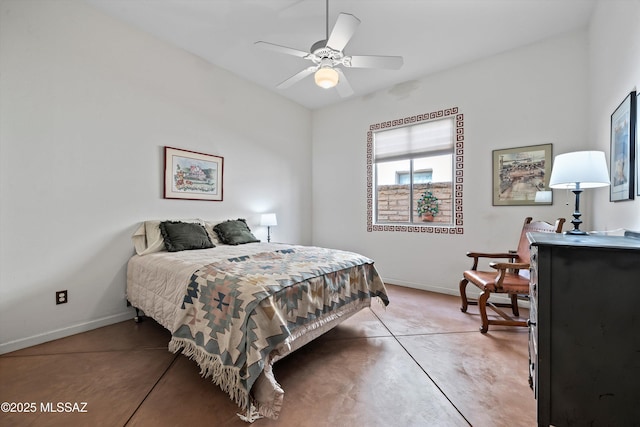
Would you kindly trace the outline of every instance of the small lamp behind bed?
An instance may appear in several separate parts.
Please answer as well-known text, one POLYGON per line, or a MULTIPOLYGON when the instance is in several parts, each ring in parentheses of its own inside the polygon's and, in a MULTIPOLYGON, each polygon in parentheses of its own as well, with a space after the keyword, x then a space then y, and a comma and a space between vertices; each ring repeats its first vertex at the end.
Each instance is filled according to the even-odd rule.
POLYGON ((273 226, 277 226, 277 221, 276 214, 274 213, 264 213, 266 214, 262 214, 260 224, 262 226, 267 226, 268 233, 267 240, 269 243, 270 241, 270 227, 273 226))

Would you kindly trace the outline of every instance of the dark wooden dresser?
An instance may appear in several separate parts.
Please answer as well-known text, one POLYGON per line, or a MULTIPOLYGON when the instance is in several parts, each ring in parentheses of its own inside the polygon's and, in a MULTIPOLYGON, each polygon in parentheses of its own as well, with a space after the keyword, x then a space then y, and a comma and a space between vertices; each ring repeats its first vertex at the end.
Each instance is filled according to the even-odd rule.
POLYGON ((640 240, 636 234, 625 236, 574 236, 551 233, 532 233, 528 235, 531 246, 530 313, 529 326, 530 381, 537 401, 538 426, 640 426, 640 240))

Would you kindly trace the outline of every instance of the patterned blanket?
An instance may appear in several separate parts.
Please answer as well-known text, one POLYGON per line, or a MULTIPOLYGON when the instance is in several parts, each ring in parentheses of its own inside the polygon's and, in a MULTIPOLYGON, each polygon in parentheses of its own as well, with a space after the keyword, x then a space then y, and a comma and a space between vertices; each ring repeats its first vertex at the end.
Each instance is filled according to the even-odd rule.
POLYGON ((203 376, 210 377, 241 407, 249 413, 255 409, 261 415, 277 418, 279 410, 261 408, 252 400, 250 391, 263 370, 269 353, 277 347, 305 331, 306 325, 317 323, 348 305, 370 303, 371 298, 379 297, 386 306, 388 302, 385 288, 371 260, 355 253, 314 247, 295 246, 280 250, 232 258, 207 265, 192 274, 181 309, 181 317, 168 348, 173 352, 181 351, 199 364, 203 376))

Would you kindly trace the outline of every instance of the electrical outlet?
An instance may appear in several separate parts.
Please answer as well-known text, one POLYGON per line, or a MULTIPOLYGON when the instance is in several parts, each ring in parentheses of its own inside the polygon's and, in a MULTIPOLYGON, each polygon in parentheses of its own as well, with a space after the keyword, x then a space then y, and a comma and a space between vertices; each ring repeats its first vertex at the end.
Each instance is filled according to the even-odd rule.
POLYGON ((67 303, 68 301, 68 291, 66 290, 62 290, 64 291, 57 291, 56 294, 56 305, 61 304, 67 303))

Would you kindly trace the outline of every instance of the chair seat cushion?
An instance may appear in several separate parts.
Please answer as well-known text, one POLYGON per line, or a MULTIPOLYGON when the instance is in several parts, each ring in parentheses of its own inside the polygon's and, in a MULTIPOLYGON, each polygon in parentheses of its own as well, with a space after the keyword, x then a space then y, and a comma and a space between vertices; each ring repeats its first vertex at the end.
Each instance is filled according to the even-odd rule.
POLYGON ((463 273, 465 279, 472 283, 481 289, 489 292, 527 294, 529 293, 529 279, 513 273, 507 273, 500 288, 496 288, 496 282, 498 275, 497 271, 486 271, 468 270, 463 273))

